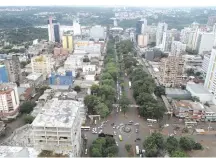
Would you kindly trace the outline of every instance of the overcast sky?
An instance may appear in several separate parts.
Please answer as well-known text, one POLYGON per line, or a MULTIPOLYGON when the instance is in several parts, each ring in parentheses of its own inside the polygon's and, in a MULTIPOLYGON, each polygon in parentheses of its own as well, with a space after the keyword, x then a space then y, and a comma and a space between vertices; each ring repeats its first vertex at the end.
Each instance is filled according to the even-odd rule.
POLYGON ((88 6, 103 5, 105 6, 110 5, 115 6, 115 5, 131 6, 135 6, 164 7, 173 7, 192 6, 197 6, 201 7, 208 6, 216 6, 216 0, 0 0, 0 6, 38 6, 57 5, 80 5, 88 6))

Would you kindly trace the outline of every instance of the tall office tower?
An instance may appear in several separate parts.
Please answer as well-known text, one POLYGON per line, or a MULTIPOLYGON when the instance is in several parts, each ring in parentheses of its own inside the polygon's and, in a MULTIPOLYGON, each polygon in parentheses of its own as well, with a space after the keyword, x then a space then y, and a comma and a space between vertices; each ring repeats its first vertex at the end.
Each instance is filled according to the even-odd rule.
POLYGON ((52 19, 52 17, 50 17, 48 21, 48 31, 49 41, 56 42, 60 43, 61 39, 60 41, 60 25, 57 21, 57 20, 52 19))
POLYGON ((79 19, 74 19, 73 22, 73 27, 74 35, 76 36, 80 36, 81 34, 81 27, 79 21, 79 19))
POLYGON ((163 35, 164 37, 164 32, 166 32, 168 27, 169 26, 165 23, 158 23, 156 34, 156 46, 160 46, 162 44, 162 40, 164 39, 163 35))
POLYGON ((136 27, 136 39, 138 42, 138 35, 143 34, 147 31, 147 20, 146 19, 142 19, 138 21, 137 20, 136 27))
POLYGON ((8 78, 10 82, 14 82, 19 83, 21 82, 21 69, 20 64, 19 57, 15 55, 11 55, 13 56, 8 56, 6 60, 4 60, 4 64, 6 68, 8 74, 8 78))
POLYGON ((1 100, 0 101, 0 118, 3 120, 11 119, 16 118, 19 113, 19 105, 20 105, 18 92, 17 87, 18 86, 14 83, 4 83, 0 84, 0 96, 1 100))
POLYGON ((73 36, 70 34, 64 34, 63 37, 63 43, 62 41, 63 45, 63 48, 66 49, 71 53, 73 52, 73 47, 74 49, 73 44, 73 36))
POLYGON ((181 56, 168 56, 168 58, 165 58, 161 60, 161 64, 159 68, 159 80, 162 85, 167 86, 177 86, 181 85, 181 84, 183 80, 183 68, 184 64, 183 60, 181 56))

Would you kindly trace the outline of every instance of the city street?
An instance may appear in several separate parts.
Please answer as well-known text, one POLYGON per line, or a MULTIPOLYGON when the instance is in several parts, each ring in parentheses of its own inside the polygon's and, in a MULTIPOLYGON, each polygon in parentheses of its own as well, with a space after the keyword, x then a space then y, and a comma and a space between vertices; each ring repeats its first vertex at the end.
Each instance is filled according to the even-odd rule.
MULTIPOLYGON (((129 108, 128 112, 127 112, 125 117, 123 113, 119 113, 115 112, 118 110, 113 110, 113 113, 106 119, 109 120, 103 128, 103 133, 108 134, 112 134, 115 132, 114 131, 118 134, 115 136, 114 137, 118 144, 119 148, 119 152, 118 156, 122 157, 126 157, 129 155, 128 154, 125 148, 125 144, 131 144, 135 155, 135 146, 138 144, 141 150, 143 148, 143 144, 142 146, 145 137, 150 135, 149 127, 147 126, 147 122, 143 120, 144 119, 138 117, 137 110, 137 108, 129 108), (134 123, 138 123, 140 124, 139 126, 131 125, 126 125, 131 128, 131 132, 127 133, 122 130, 122 127, 118 129, 113 129, 113 126, 110 125, 113 123, 117 126, 118 126, 122 123, 124 124, 128 124, 131 119, 134 123), (121 135, 122 135, 123 141, 120 141, 118 136, 121 135), (141 140, 135 142, 136 138, 140 138, 141 140), (138 131, 140 132, 136 133, 136 129, 140 130, 138 131)), ((87 136, 88 140, 87 145, 88 150, 93 141, 94 140, 98 137, 98 134, 92 134, 92 128, 96 127, 98 127, 102 124, 100 123, 96 124, 98 125, 90 125, 91 127, 90 131, 81 131, 87 136)), ((97 128, 97 132, 101 131, 99 130, 102 130, 97 128)), ((88 155, 83 155, 86 156, 90 156, 88 155)), ((103 122, 102 119, 101 122, 103 122)))

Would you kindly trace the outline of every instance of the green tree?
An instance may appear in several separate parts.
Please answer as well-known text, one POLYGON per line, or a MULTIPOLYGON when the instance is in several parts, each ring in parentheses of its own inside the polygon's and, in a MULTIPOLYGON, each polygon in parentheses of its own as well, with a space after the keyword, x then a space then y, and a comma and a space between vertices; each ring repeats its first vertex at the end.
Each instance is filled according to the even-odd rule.
POLYGON ((99 93, 99 85, 93 84, 91 87, 91 94, 94 95, 98 95, 99 93))
POLYGON ((94 108, 94 109, 96 112, 98 114, 103 118, 107 116, 109 114, 109 110, 107 106, 103 103, 101 103, 97 104, 94 108))
POLYGON ((125 144, 125 148, 127 151, 128 152, 131 150, 132 146, 131 144, 125 144))
POLYGON ((194 147, 195 142, 190 138, 188 137, 181 137, 179 143, 180 146, 183 150, 188 151, 192 150, 194 147))
POLYGON ((102 157, 102 154, 98 148, 94 147, 91 149, 91 156, 94 157, 102 157))
POLYGON ((112 79, 113 79, 113 78, 110 73, 106 72, 102 74, 101 79, 101 80, 112 79))
POLYGON ((27 101, 28 102, 24 102, 20 107, 20 113, 25 114, 30 114, 30 113, 34 108, 36 105, 36 103, 35 102, 27 101))
POLYGON ((77 85, 74 87, 74 91, 78 92, 77 93, 81 91, 81 87, 77 85))
POLYGON ((163 86, 157 86, 155 89, 154 93, 156 93, 154 94, 158 96, 165 95, 165 87, 163 86))
POLYGON ((88 113, 91 114, 96 114, 96 111, 94 111, 95 107, 100 103, 100 100, 97 96, 93 95, 88 95, 86 96, 85 96, 84 100, 84 104, 88 109, 88 113))
POLYGON ((24 122, 27 124, 31 124, 35 118, 33 116, 29 115, 25 115, 24 118, 24 122))
POLYGON ((187 157, 187 154, 186 156, 185 152, 178 150, 174 151, 173 154, 172 152, 170 156, 173 157, 187 157))
POLYGON ((126 111, 127 113, 128 107, 130 103, 129 99, 127 98, 125 94, 123 94, 119 101, 119 104, 121 108, 125 115, 126 111))
POLYGON ((175 151, 178 147, 178 141, 175 137, 171 136, 172 137, 168 137, 166 143, 166 148, 169 153, 171 153, 175 151))

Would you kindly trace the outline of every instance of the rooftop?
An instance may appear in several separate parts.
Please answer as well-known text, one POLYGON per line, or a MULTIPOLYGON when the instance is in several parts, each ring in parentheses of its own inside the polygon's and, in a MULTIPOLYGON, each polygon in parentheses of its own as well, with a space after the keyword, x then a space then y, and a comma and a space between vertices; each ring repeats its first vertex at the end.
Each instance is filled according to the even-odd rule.
POLYGON ((165 91, 166 94, 189 94, 189 92, 185 90, 174 88, 166 88, 165 91))
POLYGON ((211 94, 207 89, 206 90, 202 84, 197 84, 189 82, 187 84, 187 88, 185 89, 190 90, 191 90, 196 93, 199 94, 211 94))
POLYGON ((29 74, 26 78, 29 80, 34 80, 34 81, 38 79, 38 78, 42 76, 42 74, 40 73, 33 73, 29 74))
POLYGON ((77 101, 71 100, 64 100, 52 99, 47 102, 42 110, 42 113, 38 114, 32 124, 34 126, 32 127, 37 126, 42 127, 40 126, 51 127, 68 127, 68 128, 72 127, 73 124, 76 116, 79 111, 79 107, 83 106, 82 105, 82 103, 77 101))

